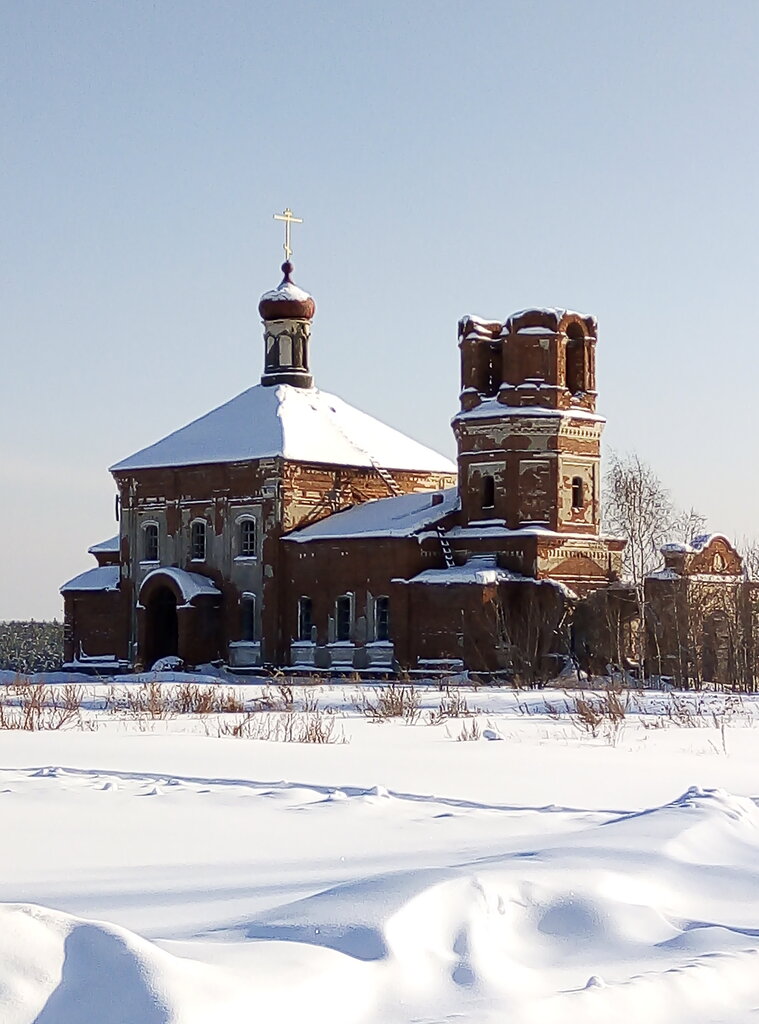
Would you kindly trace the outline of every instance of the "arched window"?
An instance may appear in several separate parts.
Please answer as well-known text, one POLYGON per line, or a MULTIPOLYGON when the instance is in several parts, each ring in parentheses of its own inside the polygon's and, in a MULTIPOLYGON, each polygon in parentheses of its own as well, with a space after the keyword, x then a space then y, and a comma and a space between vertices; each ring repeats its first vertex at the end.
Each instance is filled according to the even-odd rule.
POLYGON ((191 535, 191 557, 193 561, 205 561, 206 557, 206 522, 197 520, 192 524, 191 535))
POLYGON ((143 548, 142 557, 144 561, 151 562, 155 562, 159 560, 159 532, 157 524, 153 523, 147 523, 143 529, 143 548))
POLYGON ((241 601, 241 639, 245 642, 251 642, 255 640, 256 636, 256 612, 255 595, 251 594, 243 594, 241 601))
POLYGON ((572 482, 572 508, 575 510, 583 509, 585 504, 584 499, 584 480, 580 477, 573 477, 572 482))
POLYGON ((482 476, 481 486, 482 490, 482 511, 488 511, 494 509, 495 503, 495 481, 493 476, 489 475, 482 476))
POLYGON ((585 358, 585 342, 583 329, 578 323, 574 322, 567 328, 566 363, 566 387, 574 396, 587 390, 585 358))
POLYGON ((300 641, 311 641, 312 637, 313 616, 312 601, 310 597, 300 597, 298 604, 298 627, 297 636, 300 641))
POLYGON ((243 557, 252 557, 256 555, 256 523, 254 519, 250 518, 245 518, 240 521, 239 526, 239 555, 243 557))

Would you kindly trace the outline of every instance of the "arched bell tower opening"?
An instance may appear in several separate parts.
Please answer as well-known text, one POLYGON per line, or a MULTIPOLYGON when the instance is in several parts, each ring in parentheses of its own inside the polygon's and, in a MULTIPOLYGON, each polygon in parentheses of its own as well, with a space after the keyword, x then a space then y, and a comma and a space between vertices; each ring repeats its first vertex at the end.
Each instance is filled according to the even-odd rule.
POLYGON ((578 322, 574 321, 567 326, 566 333, 567 337, 565 362, 566 370, 565 378, 567 390, 574 396, 585 393, 588 389, 588 372, 585 336, 582 327, 578 322))

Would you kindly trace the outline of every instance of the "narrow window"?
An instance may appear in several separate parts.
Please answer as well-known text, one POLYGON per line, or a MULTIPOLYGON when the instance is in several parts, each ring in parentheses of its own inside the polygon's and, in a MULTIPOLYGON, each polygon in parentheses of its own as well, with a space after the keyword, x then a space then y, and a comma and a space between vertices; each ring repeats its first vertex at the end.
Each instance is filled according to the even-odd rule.
POLYGON ((193 561, 204 561, 206 557, 206 523, 198 520, 192 523, 191 540, 191 556, 193 561))
POLYGON ((385 596, 376 597, 375 608, 375 628, 376 640, 381 641, 389 641, 390 637, 389 624, 389 598, 385 596))
POLYGON ((144 527, 143 534, 143 560, 150 562, 154 562, 159 560, 159 535, 158 526, 153 523, 149 523, 144 527))
POLYGON ((255 596, 251 594, 246 594, 242 596, 241 605, 241 640, 247 642, 251 642, 255 640, 256 636, 256 617, 255 596))
POLYGON ((336 607, 336 640, 342 642, 349 641, 351 637, 351 598, 347 595, 343 595, 337 598, 336 607))
POLYGON ((500 343, 494 343, 489 346, 487 393, 488 396, 496 396, 502 382, 502 355, 500 343))
POLYGON ((239 554, 244 557, 253 557, 256 553, 256 524, 254 520, 250 519, 245 519, 240 522, 239 543, 239 554))
POLYGON ((487 475, 482 477, 482 510, 493 510, 495 503, 495 482, 493 476, 487 475))
POLYGON ((572 480, 572 508, 576 510, 584 508, 584 483, 582 477, 574 477, 572 480))
POLYGON ((311 598, 307 597, 300 597, 298 605, 298 639, 301 641, 311 641, 313 621, 312 602, 311 598))

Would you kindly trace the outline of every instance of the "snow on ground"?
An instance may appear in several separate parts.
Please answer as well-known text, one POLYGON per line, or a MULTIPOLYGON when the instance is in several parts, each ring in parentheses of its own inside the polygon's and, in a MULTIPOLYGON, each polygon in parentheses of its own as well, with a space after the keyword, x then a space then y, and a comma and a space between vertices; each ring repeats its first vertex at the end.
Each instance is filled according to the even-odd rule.
MULTIPOLYGON (((295 688, 294 717, 303 721, 329 706, 338 742, 314 744, 219 736, 220 724, 244 721, 245 713, 140 715, 137 697, 155 692, 141 682, 88 683, 78 692, 84 708, 59 731, 0 731, 0 1021, 9 1024, 230 1024, 245 1021, 405 1024, 589 1021, 746 1024, 759 1019, 759 698, 654 693, 634 694, 621 721, 601 720, 594 737, 578 718, 575 694, 562 691, 466 691, 470 717, 441 719, 436 710, 453 696, 426 687, 410 723, 368 719, 354 683, 295 688)), ((287 719, 286 711, 262 711, 263 687, 255 682, 233 688, 255 722, 287 719)), ((188 677, 178 675, 160 693, 177 694, 188 677)), ((6 686, 5 705, 22 697, 6 686)), ((265 697, 271 707, 277 692, 270 684, 265 697)))

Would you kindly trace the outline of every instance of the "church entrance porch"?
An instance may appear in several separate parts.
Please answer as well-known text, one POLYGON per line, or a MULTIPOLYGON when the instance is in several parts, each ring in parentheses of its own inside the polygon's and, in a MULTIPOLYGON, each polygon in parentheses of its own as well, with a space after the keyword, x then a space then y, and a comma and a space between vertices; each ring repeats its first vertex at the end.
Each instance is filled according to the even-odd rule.
POLYGON ((150 667, 161 658, 178 655, 179 646, 177 604, 176 596, 169 587, 163 586, 153 592, 145 609, 145 642, 144 661, 146 667, 150 667))
POLYGON ((162 657, 179 657, 188 667, 215 661, 221 657, 222 609, 222 594, 211 579, 174 567, 160 567, 147 574, 140 587, 137 608, 137 659, 147 669, 162 657))

